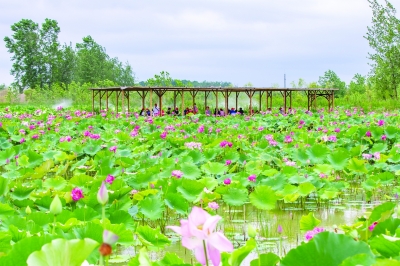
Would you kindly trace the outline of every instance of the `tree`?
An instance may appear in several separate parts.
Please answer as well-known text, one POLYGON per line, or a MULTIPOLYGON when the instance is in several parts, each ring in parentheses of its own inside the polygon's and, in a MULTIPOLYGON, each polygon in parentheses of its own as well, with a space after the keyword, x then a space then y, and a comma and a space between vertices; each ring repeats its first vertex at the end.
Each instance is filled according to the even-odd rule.
POLYGON ((58 41, 58 35, 60 31, 57 21, 48 19, 46 18, 39 32, 40 41, 38 54, 39 68, 38 74, 39 76, 40 88, 46 87, 51 88, 53 83, 57 82, 57 78, 59 53, 60 53, 59 49, 60 45, 58 41))
POLYGON ((358 93, 362 94, 365 93, 366 89, 366 77, 361 75, 361 74, 356 73, 349 85, 349 93, 358 93))
POLYGON ((161 75, 154 75, 154 78, 151 78, 147 80, 147 82, 148 86, 157 87, 171 87, 173 81, 169 73, 165 71, 161 71, 160 74, 161 75))
POLYGON ((346 92, 346 86, 345 82, 341 81, 340 79, 334 71, 330 70, 329 70, 324 73, 324 76, 320 76, 318 81, 319 85, 323 88, 335 88, 340 90, 334 93, 336 97, 344 96, 346 92))
POLYGON ((305 81, 304 79, 300 78, 299 79, 297 83, 294 81, 291 82, 291 86, 294 88, 304 88, 308 86, 308 85, 305 81))
POLYGON ((63 89, 68 89, 69 84, 70 84, 74 81, 76 68, 76 62, 77 60, 75 51, 71 44, 69 45, 64 44, 58 53, 57 64, 54 75, 57 82, 63 89))
POLYGON ((37 23, 27 19, 23 19, 11 26, 13 33, 12 37, 5 37, 4 40, 9 53, 13 54, 11 58, 13 62, 11 73, 14 77, 14 81, 13 85, 17 87, 21 94, 25 88, 34 88, 39 84, 38 80, 38 76, 40 61, 38 60, 40 56, 39 51, 40 38, 38 30, 39 27, 37 23))
POLYGON ((397 88, 400 84, 400 52, 399 48, 400 32, 400 21, 395 17, 396 11, 394 7, 386 0, 384 5, 379 4, 377 0, 368 0, 373 13, 372 22, 372 26, 368 27, 367 35, 365 37, 368 41, 370 46, 374 51, 374 53, 369 53, 369 57, 372 61, 371 65, 372 67, 370 75, 373 86, 379 96, 380 95, 384 98, 397 98, 398 96, 397 88))

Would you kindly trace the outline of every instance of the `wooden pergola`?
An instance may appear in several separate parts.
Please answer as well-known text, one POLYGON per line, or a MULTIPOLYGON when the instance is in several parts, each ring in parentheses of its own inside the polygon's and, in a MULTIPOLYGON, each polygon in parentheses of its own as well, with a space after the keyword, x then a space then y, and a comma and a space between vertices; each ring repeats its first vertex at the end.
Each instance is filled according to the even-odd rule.
POLYGON ((317 97, 322 97, 327 99, 329 112, 334 108, 334 91, 339 90, 331 88, 326 89, 318 88, 293 88, 241 87, 228 88, 226 87, 200 87, 196 88, 192 87, 143 87, 136 86, 132 87, 121 87, 99 88, 89 88, 92 92, 92 110, 94 113, 95 105, 95 100, 98 96, 100 111, 102 108, 102 100, 106 100, 106 110, 109 106, 109 99, 114 96, 116 100, 116 111, 118 112, 120 99, 121 101, 121 110, 124 109, 124 100, 130 113, 130 107, 129 103, 132 92, 136 96, 136 92, 141 99, 143 109, 148 94, 150 99, 149 106, 153 107, 153 92, 158 96, 159 109, 162 110, 162 99, 165 93, 173 93, 174 108, 176 107, 177 97, 181 96, 181 113, 184 109, 184 96, 186 92, 192 96, 192 105, 194 105, 196 97, 199 92, 204 92, 204 106, 207 106, 207 100, 211 92, 215 95, 215 105, 218 109, 219 94, 224 102, 225 112, 227 115, 229 107, 229 96, 233 93, 235 96, 235 103, 236 111, 238 108, 238 98, 240 93, 245 93, 249 98, 249 114, 253 109, 253 98, 258 92, 259 96, 259 110, 261 110, 262 98, 265 93, 266 105, 267 109, 272 108, 272 104, 273 92, 279 92, 283 99, 283 107, 285 114, 289 108, 292 108, 292 92, 305 92, 308 99, 308 111, 312 107, 316 108, 316 101, 317 97))

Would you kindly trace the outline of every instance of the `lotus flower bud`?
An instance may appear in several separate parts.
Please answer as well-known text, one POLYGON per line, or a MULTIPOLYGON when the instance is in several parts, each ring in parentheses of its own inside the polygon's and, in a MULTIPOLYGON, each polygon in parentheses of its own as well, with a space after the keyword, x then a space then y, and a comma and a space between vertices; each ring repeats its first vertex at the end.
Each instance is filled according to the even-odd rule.
POLYGON ((105 182, 103 181, 101 186, 98 192, 97 197, 98 201, 101 205, 105 205, 108 201, 109 197, 108 195, 108 191, 106 187, 105 182))
POLYGON ((29 215, 32 213, 32 212, 29 206, 27 206, 25 210, 26 214, 29 215))
POLYGON ((111 245, 112 245, 118 241, 119 237, 119 236, 110 231, 106 230, 104 230, 103 233, 103 243, 105 243, 111 245))
POLYGON ((248 233, 248 234, 251 238, 255 238, 257 233, 254 227, 250 224, 249 224, 247 229, 248 233))
POLYGON ((50 205, 50 213, 54 214, 52 215, 57 215, 61 213, 62 211, 62 204, 58 196, 59 195, 56 195, 50 205))

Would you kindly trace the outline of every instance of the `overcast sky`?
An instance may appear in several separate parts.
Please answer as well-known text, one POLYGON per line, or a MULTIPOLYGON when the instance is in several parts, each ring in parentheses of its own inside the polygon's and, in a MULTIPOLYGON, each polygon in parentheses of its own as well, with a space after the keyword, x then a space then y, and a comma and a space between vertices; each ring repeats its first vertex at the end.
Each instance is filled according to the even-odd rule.
MULTIPOLYGON (((183 0, 118 0, 113 1, 93 0, 71 0, 67 1, 51 0, 0 0, 0 38, 13 35, 10 26, 24 18, 42 24, 45 18, 57 20, 61 29, 59 39, 61 43, 79 43, 84 36, 91 35, 97 43, 105 47, 110 57, 118 57, 121 62, 129 61, 132 66, 138 80, 145 80, 164 70, 169 72, 172 78, 204 81, 228 81, 240 87, 249 81, 255 86, 270 86, 276 83, 283 87, 283 77, 286 72, 288 87, 291 81, 303 78, 307 82, 316 81, 326 71, 330 69, 336 72, 342 80, 349 82, 356 73, 366 75, 370 69, 367 58, 369 49, 367 41, 363 38, 371 21, 372 14, 366 0, 183 0)), ((3 40, 0 46, 0 83, 10 84, 13 80, 10 71, 12 63, 3 40)), ((390 0, 395 7, 400 7, 400 0, 390 0)))

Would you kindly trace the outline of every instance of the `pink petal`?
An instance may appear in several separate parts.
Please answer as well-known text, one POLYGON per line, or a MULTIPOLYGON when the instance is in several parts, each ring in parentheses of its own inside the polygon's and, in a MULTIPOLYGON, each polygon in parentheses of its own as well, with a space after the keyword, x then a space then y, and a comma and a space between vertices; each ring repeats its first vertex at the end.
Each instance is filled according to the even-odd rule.
POLYGON ((211 260, 213 264, 214 265, 220 265, 221 257, 219 250, 215 248, 208 244, 207 246, 208 256, 211 260))
POLYGON ((220 251, 228 252, 233 251, 233 246, 231 242, 221 233, 219 232, 215 232, 208 237, 207 244, 219 250, 220 251))
MULTIPOLYGON (((201 247, 198 247, 194 250, 196 259, 201 263, 199 264, 205 265, 206 263, 205 255, 203 245, 199 246, 201 247)), ((218 263, 217 265, 219 265, 218 263)))
POLYGON ((215 214, 215 216, 210 216, 206 221, 203 226, 203 232, 207 235, 208 235, 212 234, 216 227, 219 220, 223 218, 215 214))
POLYGON ((189 234, 191 236, 197 237, 198 238, 202 240, 203 240, 207 238, 207 236, 203 230, 202 227, 202 225, 200 225, 200 229, 194 224, 189 222, 188 224, 189 234))
POLYGON ((182 246, 187 248, 188 249, 192 250, 197 248, 199 247, 203 248, 203 242, 202 240, 195 237, 182 237, 182 246))
POLYGON ((204 224, 206 221, 211 215, 209 214, 201 208, 197 207, 193 207, 191 212, 188 217, 189 223, 193 224, 197 227, 204 224))

